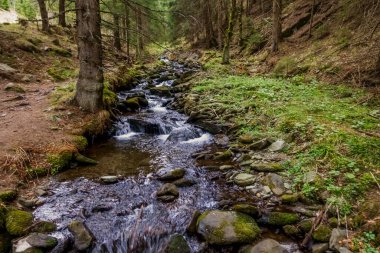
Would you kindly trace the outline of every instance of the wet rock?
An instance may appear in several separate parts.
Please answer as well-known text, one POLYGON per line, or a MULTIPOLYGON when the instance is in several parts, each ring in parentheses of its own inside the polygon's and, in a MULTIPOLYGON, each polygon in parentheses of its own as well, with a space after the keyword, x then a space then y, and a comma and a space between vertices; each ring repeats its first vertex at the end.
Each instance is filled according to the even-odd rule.
POLYGON ((6 228, 9 234, 15 236, 21 236, 27 234, 27 229, 32 225, 33 221, 33 217, 31 213, 19 210, 11 210, 13 211, 9 211, 6 217, 6 228))
POLYGON ((161 169, 157 172, 157 176, 159 180, 166 181, 174 180, 182 178, 185 174, 186 173, 185 169, 181 168, 173 168, 175 169, 167 168, 162 168, 164 169, 161 169))
POLYGON ((0 201, 5 202, 10 202, 16 199, 17 197, 17 191, 12 189, 8 189, 10 190, 5 190, 1 192, 0 193, 0 201))
POLYGON ((256 176, 255 176, 251 174, 245 173, 241 173, 237 175, 236 175, 234 179, 234 183, 240 186, 246 186, 254 184, 256 180, 256 176))
POLYGON ((285 225, 283 228, 284 233, 290 236, 295 237, 296 237, 302 234, 302 233, 298 227, 294 225, 285 225))
POLYGON ((22 205, 23 207, 28 208, 32 208, 36 206, 37 204, 38 199, 36 198, 30 199, 20 198, 18 201, 18 203, 22 205))
POLYGON ((244 213, 252 217, 256 218, 260 216, 260 211, 258 207, 248 204, 235 204, 231 209, 238 212, 244 213))
POLYGON ((260 140, 251 144, 249 147, 250 150, 262 150, 266 148, 271 145, 271 142, 266 138, 261 140, 260 140))
POLYGON ((245 134, 240 136, 239 137, 238 139, 240 143, 245 144, 249 144, 253 143, 254 139, 255 138, 251 135, 249 134, 245 134))
POLYGON ((21 239, 14 241, 13 246, 13 251, 11 252, 18 253, 36 253, 43 252, 40 250, 39 252, 36 250, 39 250, 35 248, 27 242, 26 238, 21 238, 21 239))
POLYGON ((284 170, 283 165, 279 163, 252 163, 251 166, 252 169, 261 172, 278 172, 284 170))
POLYGON ((239 252, 240 253, 287 253, 289 252, 276 241, 272 239, 266 239, 262 241, 253 246, 246 246, 242 248, 239 252))
POLYGON ((57 239, 55 237, 49 236, 45 234, 39 233, 33 233, 26 237, 27 244, 28 242, 31 246, 44 249, 50 249, 55 247, 58 243, 57 239))
POLYGON ((223 127, 215 122, 213 121, 203 119, 199 119, 191 123, 194 123, 192 124, 212 134, 220 134, 224 132, 223 127))
POLYGON ((312 236, 315 241, 322 242, 329 242, 330 237, 332 233, 332 229, 327 225, 322 224, 313 232, 312 236))
POLYGON ((174 129, 173 130, 168 137, 167 140, 170 141, 174 142, 187 141, 191 139, 193 139, 201 137, 202 134, 200 130, 198 129, 186 127, 183 127, 174 129))
POLYGON ((201 214, 201 212, 197 210, 192 214, 192 216, 188 225, 187 226, 186 231, 191 234, 195 234, 197 229, 197 221, 201 214))
POLYGON ((247 243, 253 241, 260 233, 260 229, 257 225, 254 219, 249 216, 248 215, 233 211, 224 211, 215 210, 204 212, 199 218, 197 224, 197 231, 208 243, 216 245, 227 245, 239 243, 247 243))
POLYGON ((277 140, 268 147, 268 151, 275 152, 280 151, 284 149, 286 145, 285 141, 281 140, 277 140))
POLYGON ((94 165, 98 164, 98 162, 79 153, 75 153, 77 154, 74 154, 74 160, 79 163, 83 164, 94 165))
POLYGON ((171 88, 167 86, 160 86, 158 87, 153 87, 149 88, 150 92, 153 94, 163 96, 171 96, 172 92, 171 94, 171 88))
POLYGON ((197 183, 192 179, 186 178, 180 178, 182 179, 178 179, 172 183, 178 187, 188 187, 192 186, 197 183))
POLYGON ((178 234, 175 234, 171 236, 168 244, 164 252, 165 253, 190 253, 191 251, 191 250, 186 240, 182 235, 178 234))
POLYGON ((119 106, 120 109, 129 109, 133 111, 135 111, 143 107, 147 107, 149 104, 146 98, 138 96, 134 97, 132 97, 128 98, 121 102, 121 103, 119 106))
POLYGON ((177 188, 174 184, 168 183, 166 184, 165 184, 157 191, 156 195, 158 199, 164 202, 170 202, 175 200, 179 196, 179 192, 177 188))
POLYGON ((11 83, 7 84, 4 88, 5 91, 10 91, 18 93, 25 93, 25 89, 20 85, 18 84, 11 83))
POLYGON ((300 219, 298 215, 293 213, 277 212, 270 212, 268 216, 268 223, 269 225, 280 226, 291 225, 296 223, 299 222, 300 219))
MULTIPOLYGON (((347 239, 347 234, 350 234, 350 232, 346 230, 336 228, 331 231, 330 229, 331 236, 328 241, 330 249, 338 251, 343 245, 342 246, 339 242, 345 239, 347 239)), ((325 239, 324 237, 323 239, 325 239)))
POLYGON ((154 121, 150 121, 146 119, 133 118, 129 118, 128 121, 130 125, 132 131, 150 134, 165 134, 171 130, 171 127, 161 126, 158 122, 154 121))
POLYGON ((106 184, 113 184, 118 182, 119 178, 116 176, 104 176, 100 178, 101 182, 105 183, 106 184))
POLYGON ((270 188, 273 193, 277 195, 281 195, 285 193, 286 191, 286 187, 285 189, 283 177, 277 174, 273 173, 269 173, 266 177, 265 180, 265 184, 267 184, 270 188))
POLYGON ((83 222, 77 221, 72 221, 69 225, 68 227, 69 231, 73 234, 74 238, 74 244, 76 249, 80 251, 83 251, 87 249, 91 246, 93 239, 93 238, 90 232, 83 222))
POLYGON ((326 252, 329 248, 329 244, 327 243, 317 243, 319 244, 314 244, 312 247, 312 253, 322 253, 326 252))

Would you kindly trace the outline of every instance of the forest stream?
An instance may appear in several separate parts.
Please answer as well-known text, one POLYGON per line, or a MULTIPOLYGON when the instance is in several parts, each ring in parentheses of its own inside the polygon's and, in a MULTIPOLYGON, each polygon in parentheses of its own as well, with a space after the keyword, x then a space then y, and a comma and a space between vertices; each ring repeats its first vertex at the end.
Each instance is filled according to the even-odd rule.
MULTIPOLYGON (((35 210, 34 215, 37 220, 48 220, 58 224, 58 231, 51 234, 61 241, 55 250, 61 250, 71 244, 70 239, 71 235, 66 226, 73 220, 83 221, 96 239, 90 252, 164 252, 171 236, 176 233, 184 236, 190 247, 192 252, 237 252, 237 248, 208 246, 198 236, 187 233, 186 229, 195 211, 220 209, 232 202, 250 202, 266 209, 283 208, 274 199, 268 198, 264 201, 257 201, 253 194, 243 188, 226 183, 224 172, 217 170, 209 170, 210 167, 219 166, 221 162, 210 160, 196 160, 194 154, 201 152, 213 152, 227 145, 226 136, 214 136, 188 123, 187 116, 167 108, 173 97, 152 94, 148 87, 163 87, 173 85, 174 80, 162 81, 163 77, 194 70, 175 62, 162 58, 167 67, 158 77, 141 80, 134 89, 118 93, 119 101, 138 96, 146 98, 148 105, 137 112, 123 113, 110 131, 111 138, 91 146, 86 155, 98 161, 96 166, 78 166, 53 178, 48 187, 50 194, 42 198, 44 204, 35 210), (165 202, 173 199, 157 199, 156 193, 164 183, 159 178, 161 171, 183 167, 185 171, 183 187, 179 187, 179 197, 171 202, 165 202)), ((290 252, 298 251, 298 244, 277 229, 260 225, 262 238, 273 238, 290 252)))

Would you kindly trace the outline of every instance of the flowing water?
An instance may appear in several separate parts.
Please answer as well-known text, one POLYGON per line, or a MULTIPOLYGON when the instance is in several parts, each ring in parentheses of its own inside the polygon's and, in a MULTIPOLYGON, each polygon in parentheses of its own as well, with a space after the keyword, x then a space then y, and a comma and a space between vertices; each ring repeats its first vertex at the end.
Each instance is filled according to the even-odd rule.
MULTIPOLYGON (((172 86, 174 81, 161 81, 157 78, 152 80, 142 80, 135 89, 118 93, 120 100, 143 93, 149 102, 149 107, 135 113, 124 113, 114 125, 111 138, 90 148, 87 155, 99 161, 99 165, 86 167, 80 166, 67 171, 54 178, 49 187, 51 194, 44 198, 45 204, 34 211, 36 219, 53 221, 58 224, 58 232, 52 234, 61 239, 61 247, 70 235, 66 226, 73 220, 83 220, 96 239, 91 252, 162 252, 172 234, 177 233, 184 234, 194 252, 236 252, 235 248, 207 248, 198 237, 186 235, 186 228, 195 210, 219 209, 222 201, 250 200, 250 195, 233 186, 227 186, 220 172, 206 170, 191 157, 193 153, 206 150, 215 150, 214 137, 191 125, 186 123, 186 116, 165 107, 172 98, 153 95, 149 91, 148 86, 172 86), (179 168, 187 169, 185 177, 196 181, 195 186, 180 188, 180 197, 172 203, 163 203, 157 200, 155 194, 157 189, 164 184, 155 178, 154 172, 162 168, 179 168), (117 175, 121 178, 117 184, 101 184, 97 178, 107 175, 117 175)), ((265 230, 264 237, 274 237, 293 253, 298 246, 287 238, 265 230)), ((161 75, 191 71, 180 64, 163 59, 169 69, 161 75)))

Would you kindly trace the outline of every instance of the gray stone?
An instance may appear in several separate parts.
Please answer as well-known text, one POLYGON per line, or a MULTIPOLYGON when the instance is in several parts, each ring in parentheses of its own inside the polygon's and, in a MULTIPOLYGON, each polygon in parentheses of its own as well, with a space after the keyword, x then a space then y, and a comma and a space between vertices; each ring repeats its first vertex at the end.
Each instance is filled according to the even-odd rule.
POLYGON ((159 180, 167 181, 174 180, 182 178, 185 174, 186 171, 182 168, 168 169, 170 168, 162 168, 164 169, 161 169, 157 172, 157 176, 159 180))
POLYGON ((347 234, 350 234, 350 232, 346 230, 336 228, 332 230, 331 235, 329 242, 329 245, 330 249, 338 251, 343 245, 342 246, 339 242, 347 238, 347 234))
POLYGON ((326 252, 329 248, 329 244, 327 243, 320 243, 318 244, 314 244, 312 247, 312 253, 322 253, 326 252))
POLYGON ((224 211, 214 210, 212 211, 207 211, 200 216, 197 223, 197 232, 209 243, 215 245, 229 245, 239 243, 248 243, 254 240, 260 233, 260 229, 253 218, 245 214, 233 211, 224 211))
POLYGON ((230 170, 234 168, 232 165, 222 165, 224 166, 220 166, 219 168, 221 171, 225 171, 230 170))
POLYGON ((284 183, 283 177, 277 174, 273 173, 269 173, 266 177, 265 179, 265 183, 269 186, 272 192, 277 195, 283 195, 286 190, 284 183))
POLYGON ((262 241, 253 246, 249 246, 243 247, 240 253, 288 253, 288 251, 278 242, 272 239, 266 239, 262 241))
POLYGON ((180 178, 182 179, 178 179, 172 183, 178 187, 188 187, 192 186, 197 183, 192 179, 186 178, 180 178))
POLYGON ((118 177, 116 176, 104 176, 99 179, 104 183, 109 184, 117 183, 118 181, 118 177))
POLYGON ((10 91, 20 93, 25 93, 25 90, 21 85, 12 83, 8 83, 4 88, 5 91, 10 91))
POLYGON ((156 195, 158 199, 164 202, 170 202, 174 200, 179 196, 179 192, 177 188, 174 184, 168 183, 166 184, 165 184, 157 191, 156 195))
POLYGON ((18 201, 18 203, 22 205, 22 206, 27 208, 31 208, 35 206, 36 206, 36 204, 38 200, 39 199, 33 198, 35 199, 30 199, 20 198, 18 201))
POLYGON ((274 152, 280 151, 285 148, 286 144, 285 141, 281 140, 277 140, 277 141, 271 144, 268 148, 269 151, 274 152))
POLYGON ((241 173, 237 175, 236 175, 234 179, 235 184, 236 184, 240 186, 246 186, 254 184, 256 180, 256 177, 254 175, 246 173, 241 173))
POLYGON ((0 76, 1 76, 9 78, 13 76, 17 71, 17 70, 11 67, 6 64, 0 63, 0 76))
POLYGON ((282 171, 284 169, 282 164, 278 163, 252 163, 251 166, 252 169, 261 172, 275 172, 282 171))
POLYGON ((260 140, 256 142, 255 142, 249 146, 249 149, 252 150, 262 150, 266 148, 270 145, 271 145, 271 144, 268 139, 263 139, 261 140, 260 140))
POLYGON ((13 243, 13 251, 11 252, 18 253, 31 252, 33 249, 34 251, 34 247, 27 242, 26 238, 21 238, 13 243))
POLYGON ((49 236, 45 234, 39 233, 31 233, 26 239, 26 240, 31 246, 39 248, 48 249, 54 248, 58 243, 58 241, 55 237, 49 236))
POLYGON ((91 246, 93 239, 93 238, 90 232, 83 222, 78 221, 74 221, 70 223, 68 227, 69 231, 73 234, 74 238, 74 244, 76 249, 80 251, 83 251, 87 249, 91 246))
POLYGON ((338 250, 339 253, 354 253, 345 247, 340 247, 338 250))

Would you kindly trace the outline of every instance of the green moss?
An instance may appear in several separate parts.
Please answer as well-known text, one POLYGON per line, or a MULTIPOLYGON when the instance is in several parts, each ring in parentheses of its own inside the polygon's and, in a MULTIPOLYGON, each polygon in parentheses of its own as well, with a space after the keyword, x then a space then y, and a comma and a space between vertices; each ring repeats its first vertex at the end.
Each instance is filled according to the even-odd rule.
POLYGON ((252 240, 252 238, 256 238, 260 233, 261 231, 260 229, 254 220, 249 216, 245 214, 238 213, 237 218, 234 224, 233 225, 235 229, 235 234, 240 235, 239 240, 242 242, 248 242, 252 240))
POLYGON ((297 194, 285 194, 281 196, 281 198, 282 202, 287 203, 294 203, 298 201, 299 197, 299 195, 297 194))
POLYGON ((106 82, 104 83, 103 96, 103 101, 105 108, 110 109, 115 106, 118 101, 118 98, 116 93, 112 91, 108 82, 106 82))
POLYGON ((57 226, 53 223, 48 221, 39 221, 33 226, 32 231, 32 232, 43 233, 48 233, 53 232, 57 230, 57 226))
POLYGON ((105 110, 101 110, 103 111, 98 112, 88 124, 85 128, 85 135, 92 136, 98 136, 103 134, 110 122, 110 118, 111 116, 109 112, 105 110))
POLYGON ((166 249, 165 248, 165 253, 190 253, 191 251, 189 247, 187 242, 183 236, 179 234, 176 234, 171 236, 169 243, 166 249))
POLYGON ((330 237, 331 235, 332 229, 327 225, 322 224, 314 231, 312 236, 314 240, 321 242, 329 242, 330 237))
POLYGON ((243 213, 249 215, 253 217, 258 217, 260 213, 260 210, 255 206, 247 204, 237 204, 232 207, 232 210, 243 213))
POLYGON ((79 151, 84 151, 88 146, 88 142, 86 137, 77 135, 72 137, 72 141, 78 150, 79 151))
POLYGON ((71 57, 72 55, 72 54, 69 50, 62 48, 54 46, 54 47, 51 48, 51 51, 55 54, 59 56, 67 57, 71 57))
POLYGON ((298 222, 300 218, 299 217, 297 214, 293 213, 275 212, 273 212, 268 215, 268 224, 271 225, 278 226, 282 226, 294 224, 298 222))
POLYGON ((6 221, 7 210, 6 206, 0 203, 0 231, 3 231, 5 227, 6 221))
POLYGON ((68 152, 63 152, 59 154, 49 154, 48 157, 48 161, 51 167, 51 171, 50 171, 52 175, 55 175, 68 167, 72 158, 72 152, 70 152, 66 151, 68 152))
POLYGON ((1 192, 0 193, 0 201, 7 202, 9 202, 15 200, 17 198, 17 194, 16 190, 6 190, 1 192))
POLYGON ((33 217, 31 213, 23 211, 17 210, 11 210, 13 211, 9 211, 6 217, 6 228, 9 234, 15 236, 21 236, 26 234, 27 232, 26 230, 31 226, 33 221, 33 217))
POLYGON ((47 70, 47 72, 54 80, 55 81, 63 81, 68 80, 68 79, 77 77, 78 73, 77 69, 73 67, 73 63, 68 60, 64 60, 66 61, 54 61, 54 62, 51 67, 47 70))
POLYGON ((336 228, 340 225, 339 224, 338 219, 335 217, 331 217, 333 218, 328 219, 328 224, 331 226, 329 227, 336 228))
POLYGON ((28 168, 26 171, 29 177, 34 178, 42 177, 48 175, 49 173, 48 169, 43 167, 35 167, 31 168, 28 168))
POLYGON ((298 226, 304 233, 308 233, 311 229, 313 224, 312 220, 308 219, 306 220, 304 220, 299 223, 298 222, 298 226))
POLYGON ((59 105, 63 104, 68 103, 74 99, 75 94, 75 90, 76 84, 73 82, 64 85, 56 87, 51 96, 52 104, 55 105, 59 105))
POLYGON ((230 159, 233 155, 232 151, 228 150, 221 152, 217 152, 214 157, 215 160, 226 160, 230 159))
POLYGON ((286 234, 290 236, 297 236, 301 234, 301 233, 300 229, 296 226, 292 225, 287 225, 283 227, 283 229, 285 233, 286 234))

